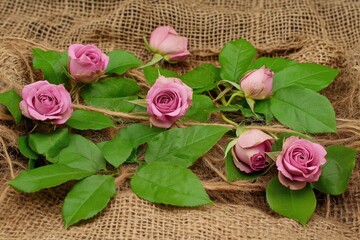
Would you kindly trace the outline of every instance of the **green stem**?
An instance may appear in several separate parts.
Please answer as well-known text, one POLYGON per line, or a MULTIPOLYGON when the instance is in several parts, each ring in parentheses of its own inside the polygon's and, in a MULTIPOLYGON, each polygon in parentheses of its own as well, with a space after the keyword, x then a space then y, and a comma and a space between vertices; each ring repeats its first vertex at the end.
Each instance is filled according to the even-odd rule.
POLYGON ((156 55, 155 53, 151 61, 144 65, 139 67, 139 69, 142 69, 146 67, 151 66, 161 61, 162 59, 163 61, 163 56, 159 54, 156 53, 156 55))
POLYGON ((227 102, 225 106, 229 106, 233 100, 237 97, 245 98, 243 97, 245 97, 244 93, 239 91, 240 92, 237 92, 231 95, 231 96, 227 102))
POLYGON ((238 125, 238 124, 229 119, 222 113, 221 112, 221 116, 224 121, 236 127, 237 129, 238 125))

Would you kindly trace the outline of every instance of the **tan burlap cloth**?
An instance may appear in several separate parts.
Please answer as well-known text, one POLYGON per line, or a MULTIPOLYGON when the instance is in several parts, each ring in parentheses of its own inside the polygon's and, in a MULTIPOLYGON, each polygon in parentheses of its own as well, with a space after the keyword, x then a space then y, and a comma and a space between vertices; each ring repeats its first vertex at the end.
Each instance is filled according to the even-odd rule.
MULTIPOLYGON (((331 101, 336 111, 338 120, 338 134, 325 134, 316 138, 324 145, 341 144, 360 149, 360 2, 353 0, 340 1, 326 0, 322 1, 304 0, 264 0, 158 1, 135 0, 121 1, 110 0, 102 1, 81 1, 77 0, 51 1, 1 0, 0 8, 0 92, 13 87, 19 91, 23 85, 39 79, 40 75, 31 70, 31 47, 63 51, 72 43, 94 43, 106 52, 116 49, 127 49, 146 62, 152 57, 145 49, 142 38, 159 25, 172 25, 180 34, 188 37, 190 51, 194 54, 184 63, 172 68, 179 72, 184 72, 201 63, 210 62, 216 64, 219 51, 226 42, 242 37, 254 44, 261 56, 278 56, 290 58, 302 62, 314 62, 338 68, 342 71, 338 78, 324 93, 331 101)), ((17 150, 16 138, 25 130, 24 126, 16 127, 5 108, 0 106, 0 239, 239 239, 243 238, 290 239, 360 239, 360 184, 359 161, 354 171, 347 191, 341 196, 331 197, 318 194, 318 205, 316 212, 306 228, 295 222, 271 212, 266 204, 264 191, 268 177, 254 183, 239 182, 229 185, 224 180, 224 166, 222 152, 226 139, 192 168, 200 178, 216 205, 192 209, 170 207, 152 204, 137 198, 128 188, 129 167, 122 169, 122 174, 117 178, 118 192, 105 211, 95 218, 64 230, 61 218, 61 205, 66 193, 66 188, 62 187, 31 194, 21 194, 7 187, 4 183, 18 174, 20 170, 26 168, 27 162, 17 150)), ((97 140, 108 138, 114 132, 102 131, 101 133, 89 132, 87 136, 97 140)), ((127 76, 142 81, 143 77, 139 71, 133 71, 127 76)), ((284 129, 274 123, 271 130, 280 132, 284 129)))

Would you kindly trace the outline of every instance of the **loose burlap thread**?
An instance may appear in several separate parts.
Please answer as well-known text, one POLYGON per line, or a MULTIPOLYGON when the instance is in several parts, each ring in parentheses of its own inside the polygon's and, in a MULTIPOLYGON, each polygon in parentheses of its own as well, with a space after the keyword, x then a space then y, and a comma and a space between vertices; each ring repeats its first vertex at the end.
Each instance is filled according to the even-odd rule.
MULTIPOLYGON (((210 62, 218 65, 217 56, 224 44, 231 40, 242 37, 254 44, 261 56, 276 56, 294 59, 300 62, 315 62, 340 69, 340 74, 333 84, 323 92, 330 100, 337 114, 338 133, 314 136, 323 145, 339 144, 360 149, 360 41, 360 3, 356 1, 266 0, 248 1, 244 0, 158 1, 133 0, 123 1, 39 1, 2 0, 0 5, 0 92, 14 87, 19 93, 23 85, 41 79, 41 73, 32 69, 31 64, 32 57, 31 48, 36 47, 48 50, 64 51, 72 43, 94 43, 106 52, 116 49, 125 49, 134 53, 146 63, 151 57, 144 47, 142 38, 159 25, 172 25, 180 34, 188 37, 191 56, 186 62, 173 66, 166 66, 180 73, 186 72, 198 64, 210 62)), ((296 222, 271 212, 266 204, 264 190, 271 174, 253 183, 239 181, 230 184, 225 181, 224 161, 221 156, 228 139, 224 139, 191 168, 200 178, 215 204, 194 209, 155 205, 139 199, 129 190, 128 181, 134 170, 133 166, 122 167, 116 180, 118 192, 105 211, 95 218, 65 230, 61 218, 61 205, 66 194, 67 186, 46 190, 33 194, 22 194, 11 189, 3 183, 13 178, 28 164, 17 150, 17 137, 25 132, 27 126, 16 127, 6 108, 0 106, 0 239, 186 239, 288 238, 301 239, 324 239, 330 237, 338 239, 357 239, 360 234, 360 177, 358 160, 346 192, 340 196, 332 197, 317 193, 318 206, 306 229, 296 222)), ((105 130, 100 132, 88 131, 86 136, 96 141, 111 138, 117 131, 105 130)), ((137 80, 143 88, 148 87, 140 71, 133 70, 126 76, 137 80)), ((280 133, 289 130, 273 121, 270 127, 252 126, 280 133)), ((125 114, 110 112, 105 113, 135 122, 125 114)), ((215 115, 209 123, 219 122, 215 115)), ((87 108, 80 103, 76 108, 87 108)))

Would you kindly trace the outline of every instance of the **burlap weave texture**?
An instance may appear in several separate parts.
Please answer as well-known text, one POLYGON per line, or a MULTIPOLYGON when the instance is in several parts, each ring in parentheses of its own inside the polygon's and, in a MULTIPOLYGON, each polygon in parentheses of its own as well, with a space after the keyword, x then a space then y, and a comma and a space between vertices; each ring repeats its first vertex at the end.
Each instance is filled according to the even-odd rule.
MULTIPOLYGON (((338 118, 338 134, 325 134, 316 138, 323 144, 342 144, 360 149, 360 2, 353 0, 338 1, 284 0, 273 1, 261 0, 220 0, 178 1, 174 0, 82 1, 42 1, 0 0, 0 92, 13 87, 19 91, 24 84, 39 79, 39 74, 31 70, 31 47, 64 51, 72 43, 93 43, 106 52, 116 49, 125 49, 135 53, 141 60, 148 61, 151 57, 145 48, 142 39, 159 25, 172 25, 180 34, 189 37, 189 49, 193 54, 187 61, 171 68, 179 72, 184 72, 201 63, 209 62, 217 64, 217 56, 224 44, 231 40, 242 37, 250 41, 258 50, 260 56, 277 56, 290 58, 302 62, 314 62, 341 69, 340 75, 324 93, 332 102, 338 118)), ((227 239, 256 238, 279 239, 283 238, 304 239, 358 239, 360 235, 360 185, 359 160, 353 174, 348 189, 342 196, 330 197, 319 194, 317 209, 307 228, 271 212, 266 205, 264 194, 267 178, 255 183, 240 182, 230 186, 223 180, 224 170, 221 149, 226 144, 225 140, 192 168, 201 178, 205 187, 216 204, 196 209, 166 207, 152 204, 139 199, 128 189, 127 182, 120 186, 115 198, 100 216, 66 230, 62 226, 60 206, 66 193, 63 188, 42 191, 36 194, 20 194, 2 184, 12 178, 22 169, 26 167, 26 161, 16 150, 16 139, 25 128, 16 128, 5 108, 0 106, 0 239, 227 239)), ((103 131, 99 133, 90 132, 88 136, 96 139, 107 138, 114 133, 103 131)), ((142 77, 135 71, 128 75, 136 79, 142 77)), ((272 130, 281 131, 281 127, 273 125, 272 130)))

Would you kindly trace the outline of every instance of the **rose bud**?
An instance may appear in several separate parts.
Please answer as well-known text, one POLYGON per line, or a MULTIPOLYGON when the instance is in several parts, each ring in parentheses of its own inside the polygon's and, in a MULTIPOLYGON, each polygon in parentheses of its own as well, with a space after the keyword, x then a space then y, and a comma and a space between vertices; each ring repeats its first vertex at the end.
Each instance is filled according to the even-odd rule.
POLYGON ((325 149, 319 144, 311 142, 305 139, 302 139, 298 137, 293 136, 286 139, 283 145, 282 150, 276 161, 276 165, 279 172, 278 174, 279 180, 284 186, 288 187, 293 190, 298 190, 304 188, 308 182, 317 182, 321 174, 321 166, 326 163, 325 157, 327 153, 325 149))
POLYGON ((254 130, 249 130, 241 134, 238 138, 236 144, 233 148, 233 160, 236 166, 242 171, 247 173, 251 173, 265 169, 269 164, 268 158, 265 152, 270 152, 272 148, 274 141, 273 137, 259 130, 253 129, 254 130))
POLYGON ((169 128, 174 122, 185 114, 192 103, 192 89, 185 84, 178 78, 168 78, 160 76, 155 83, 148 92, 146 99, 148 106, 147 111, 150 116, 150 123, 157 127, 165 128, 169 128))
POLYGON ((271 94, 273 82, 274 73, 269 70, 271 69, 268 69, 263 66, 259 69, 250 72, 246 75, 244 76, 240 82, 240 85, 241 89, 244 93, 246 98, 254 99, 257 100, 261 100, 266 98, 271 94))
POLYGON ((23 115, 31 119, 36 120, 43 121, 47 121, 51 122, 55 124, 62 124, 66 122, 70 117, 73 111, 71 104, 72 104, 71 99, 69 92, 65 89, 63 85, 59 85, 51 84, 48 81, 44 80, 42 81, 38 81, 28 85, 24 86, 22 93, 22 100, 19 105, 23 115))
POLYGON ((73 44, 69 47, 68 54, 70 58, 69 67, 69 71, 74 80, 79 82, 86 83, 91 83, 97 80, 101 76, 103 75, 107 67, 110 58, 94 45, 89 45, 73 44))
POLYGON ((185 60, 190 54, 187 48, 188 39, 185 37, 179 36, 173 28, 169 26, 163 26, 155 29, 151 34, 149 44, 149 49, 153 52, 162 55, 166 61, 173 63, 185 60))

